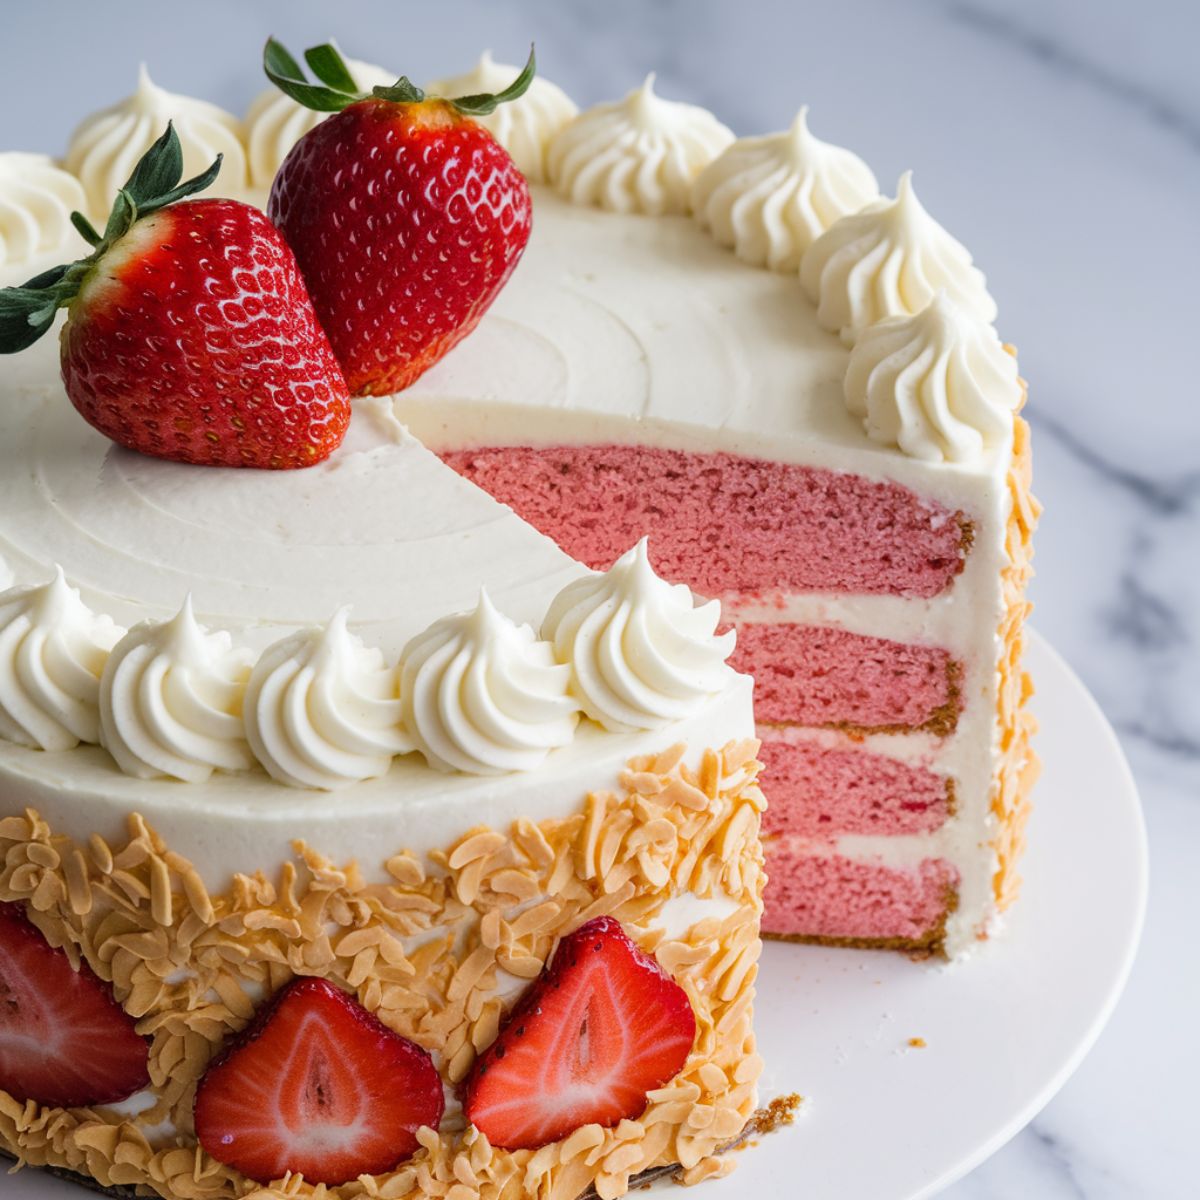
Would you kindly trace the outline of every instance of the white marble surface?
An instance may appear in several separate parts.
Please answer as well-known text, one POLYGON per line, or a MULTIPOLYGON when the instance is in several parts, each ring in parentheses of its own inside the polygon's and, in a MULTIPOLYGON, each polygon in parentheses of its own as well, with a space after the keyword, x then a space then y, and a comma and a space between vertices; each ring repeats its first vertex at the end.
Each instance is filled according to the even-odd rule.
POLYGON ((1000 332, 1020 347, 1036 440, 1037 490, 1048 508, 1038 544, 1037 624, 1083 676, 1122 736, 1142 789, 1151 840, 1152 884, 1148 929, 1130 987, 1107 1032, 1077 1075, 1026 1132, 948 1193, 954 1200, 1183 1198, 1200 1194, 1192 1155, 1200 1058, 1200 959, 1194 944, 1200 804, 1200 403, 1195 382, 1200 273, 1200 6, 1193 0, 883 0, 824 4, 626 0, 412 4, 209 0, 204 5, 138 6, 120 21, 89 3, 5 4, 0 14, 6 69, 0 87, 0 147, 58 150, 78 116, 129 91, 139 58, 148 60, 160 84, 242 108, 259 88, 257 49, 271 30, 300 47, 335 33, 349 52, 424 77, 466 66, 484 45, 513 60, 536 38, 543 70, 584 103, 617 95, 657 68, 661 93, 707 104, 741 133, 781 127, 801 101, 810 103, 813 130, 861 152, 887 187, 909 166, 931 211, 971 247, 1001 305, 1000 332))

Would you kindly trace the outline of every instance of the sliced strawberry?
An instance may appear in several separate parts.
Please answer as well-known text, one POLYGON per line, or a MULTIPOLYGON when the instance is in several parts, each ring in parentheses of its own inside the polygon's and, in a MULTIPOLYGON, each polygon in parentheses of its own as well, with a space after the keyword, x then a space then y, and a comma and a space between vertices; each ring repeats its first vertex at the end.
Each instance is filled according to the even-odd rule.
POLYGON ((493 1145, 509 1149, 535 1148, 563 1138, 584 1124, 609 1126, 642 1113, 648 1092, 669 1082, 682 1068, 694 1044, 696 1021, 686 992, 630 940, 617 920, 600 916, 561 941, 551 964, 518 1002, 492 1045, 477 1061, 466 1083, 465 1114, 493 1145))
POLYGON ((78 1107, 119 1102, 149 1084, 147 1042, 136 1033, 134 1020, 117 1004, 108 987, 85 963, 76 972, 63 950, 52 948, 15 903, 0 903, 0 1088, 21 1102, 32 1100, 49 1107, 78 1107))
POLYGON ((289 1172, 303 1174, 307 1182, 337 1185, 363 1174, 380 1174, 393 1168, 417 1149, 416 1131, 422 1126, 438 1127, 445 1106, 441 1080, 427 1051, 388 1029, 349 996, 322 979, 302 977, 284 988, 204 1075, 195 1097, 195 1126, 199 1143, 216 1159, 264 1185, 289 1172))

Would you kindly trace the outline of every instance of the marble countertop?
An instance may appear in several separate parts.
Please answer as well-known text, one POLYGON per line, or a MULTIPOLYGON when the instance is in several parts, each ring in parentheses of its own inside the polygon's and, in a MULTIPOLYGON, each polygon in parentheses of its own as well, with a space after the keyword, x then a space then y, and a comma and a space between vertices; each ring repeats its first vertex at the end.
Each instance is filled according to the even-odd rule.
POLYGON ((466 67, 484 45, 515 61, 535 37, 543 70, 584 104, 623 93, 654 68, 661 94, 706 104, 741 134, 781 127, 807 101, 813 131, 862 153, 890 193, 899 172, 912 166, 923 201, 973 252, 1000 303, 1000 333, 1020 347, 1035 435, 1036 489, 1047 508, 1037 548, 1036 624, 1082 675, 1122 737, 1141 789, 1149 828, 1152 877, 1148 926, 1130 985, 1110 1025, 1078 1073, 1025 1132, 946 1194, 956 1200, 1035 1196, 1042 1200, 1165 1200, 1199 1194, 1192 1161, 1200 1055, 1200 957, 1194 949, 1196 857, 1200 831, 1200 408, 1194 376, 1200 293, 1200 72, 1195 68, 1200 9, 1192 0, 859 0, 819 6, 780 0, 604 0, 556 3, 483 0, 422 6, 359 0, 336 13, 313 0, 209 0, 204 6, 141 7, 120 25, 81 3, 5 6, 6 74, 0 124, 0 147, 57 151, 83 112, 128 93, 141 57, 162 85, 242 109, 260 86, 253 51, 271 31, 303 46, 336 33, 349 53, 428 77, 466 67))

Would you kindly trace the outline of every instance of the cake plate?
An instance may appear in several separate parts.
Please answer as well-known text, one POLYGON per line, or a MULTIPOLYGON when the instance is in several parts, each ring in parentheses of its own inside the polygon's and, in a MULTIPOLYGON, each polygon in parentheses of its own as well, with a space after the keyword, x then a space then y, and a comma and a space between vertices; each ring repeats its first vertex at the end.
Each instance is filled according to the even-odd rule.
MULTIPOLYGON (((1083 1059, 1114 1008, 1132 963, 1143 920, 1147 882, 1145 835, 1135 784, 1115 735, 1083 685, 1047 642, 1032 635, 1027 662, 1038 689, 1034 707, 1042 726, 1036 744, 1044 764, 1023 865, 1024 888, 1003 932, 961 965, 913 962, 900 955, 771 943, 764 948, 756 1023, 766 1064, 763 1098, 797 1091, 806 1098, 795 1123, 738 1152, 738 1170, 701 1190, 713 1200, 791 1200, 795 1195, 842 1200, 920 1200, 958 1180, 1015 1135, 1052 1097, 1083 1059)), ((87 1193, 57 1178, 30 1169, 4 1180, 5 1200, 78 1200, 87 1193)))

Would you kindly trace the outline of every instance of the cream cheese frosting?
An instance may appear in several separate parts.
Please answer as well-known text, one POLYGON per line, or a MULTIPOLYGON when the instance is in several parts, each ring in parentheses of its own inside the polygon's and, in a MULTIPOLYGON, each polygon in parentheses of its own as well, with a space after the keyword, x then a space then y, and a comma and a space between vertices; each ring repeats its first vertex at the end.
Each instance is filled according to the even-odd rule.
POLYGON ((132 628, 114 648, 106 664, 100 686, 101 742, 126 774, 141 778, 163 777, 194 783, 205 782, 215 770, 242 771, 253 764, 243 731, 240 707, 253 656, 243 649, 236 649, 226 631, 209 632, 196 621, 190 596, 176 616, 165 622, 146 621, 132 628))
POLYGON ((696 605, 689 587, 669 584, 657 575, 651 566, 645 537, 604 574, 570 583, 555 599, 543 624, 542 635, 553 643, 558 659, 571 665, 571 687, 587 716, 613 732, 658 728, 691 714, 726 686, 730 673, 725 661, 733 651, 736 633, 714 634, 721 615, 718 601, 696 605))
POLYGON ((81 599, 78 590, 69 586, 61 568, 56 568, 54 577, 47 584, 19 586, 0 593, 0 738, 45 751, 69 750, 81 742, 97 743, 100 737, 99 718, 100 679, 111 649, 125 633, 106 616, 94 614, 81 599))
POLYGON ((691 187, 696 175, 735 139, 733 133, 706 110, 697 106, 663 99, 654 92, 654 74, 622 100, 598 105, 582 112, 553 138, 547 152, 547 176, 561 193, 576 203, 594 205, 611 211, 649 214, 686 213, 689 208, 691 187))
POLYGON ((578 706, 569 694, 570 667, 556 661, 552 645, 538 639, 529 625, 519 625, 500 614, 483 589, 474 611, 444 617, 410 642, 401 659, 401 690, 405 722, 427 763, 439 770, 483 774, 535 769, 552 749, 571 743, 578 717, 578 706))
POLYGON ((731 247, 744 262, 784 272, 797 272, 805 249, 840 218, 857 211, 879 196, 878 185, 869 167, 853 152, 815 138, 807 127, 807 107, 802 107, 787 132, 738 139, 700 173, 692 188, 691 207, 698 221, 724 246, 731 247))
POLYGON ((40 255, 64 249, 75 241, 81 253, 86 248, 70 221, 71 211, 88 209, 87 199, 80 182, 46 155, 20 152, 0 153, 0 266, 23 263, 40 255))
POLYGON ((248 185, 248 164, 239 120, 231 114, 206 101, 167 92, 153 82, 143 64, 133 93, 118 103, 87 118, 72 134, 63 166, 80 180, 87 195, 89 214, 100 220, 107 215, 118 190, 126 183, 139 159, 162 134, 169 120, 174 122, 183 153, 184 179, 205 171, 220 153, 224 157, 214 193, 241 197, 248 185))
POLYGON ((886 317, 915 314, 925 308, 941 288, 963 308, 986 323, 996 320, 997 306, 987 290, 984 274, 973 265, 969 252, 931 217, 914 194, 911 171, 900 177, 895 200, 882 199, 836 222, 805 251, 801 265, 801 280, 807 295, 818 307, 818 319, 823 328, 838 333, 846 344, 851 346, 863 329, 886 317))
POLYGON ((943 289, 918 315, 887 318, 866 329, 851 353, 844 385, 848 410, 863 418, 867 435, 884 444, 897 446, 908 455, 931 461, 973 462, 987 449, 1011 437, 1013 414, 1021 404, 1022 392, 1015 358, 1006 351, 994 329, 958 306, 943 289))
POLYGON ((256 664, 247 687, 244 707, 246 732, 257 759, 274 779, 294 787, 331 790, 386 774, 394 755, 410 752, 414 744, 403 726, 396 668, 387 666, 380 651, 369 647, 348 629, 348 609, 342 608, 325 627, 307 629, 282 640, 267 649, 256 664))
MULTIPOLYGON (((522 97, 499 105, 492 114, 471 117, 487 129, 508 152, 530 183, 542 183, 546 178, 546 153, 550 140, 579 113, 578 107, 560 87, 538 74, 522 97)), ((467 73, 431 82, 425 89, 429 94, 449 98, 502 91, 519 75, 521 67, 495 62, 490 51, 484 51, 474 68, 467 73)))
MULTIPOLYGON (((259 189, 269 189, 277 171, 290 150, 302 137, 331 114, 307 108, 289 97, 277 88, 271 87, 257 96, 246 113, 244 127, 251 185, 259 189)), ((369 92, 374 86, 390 86, 396 82, 398 75, 381 67, 347 57, 345 63, 360 91, 369 92)))

